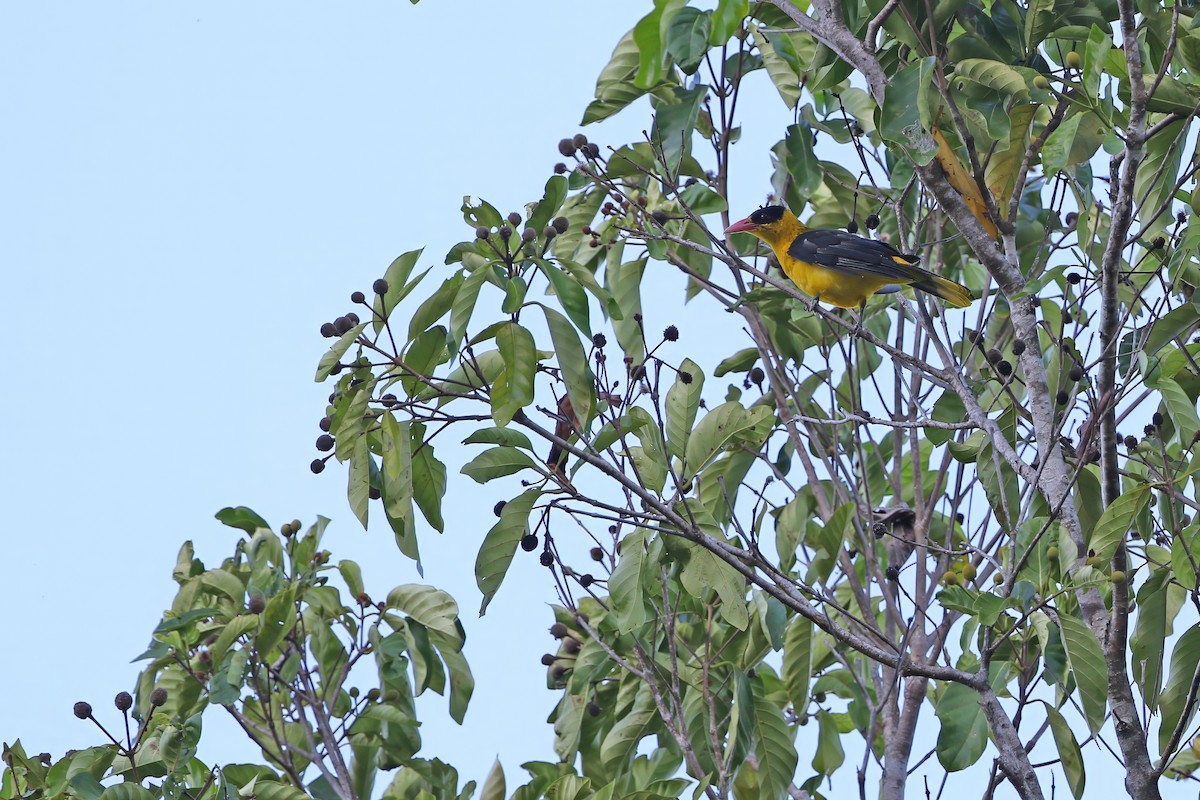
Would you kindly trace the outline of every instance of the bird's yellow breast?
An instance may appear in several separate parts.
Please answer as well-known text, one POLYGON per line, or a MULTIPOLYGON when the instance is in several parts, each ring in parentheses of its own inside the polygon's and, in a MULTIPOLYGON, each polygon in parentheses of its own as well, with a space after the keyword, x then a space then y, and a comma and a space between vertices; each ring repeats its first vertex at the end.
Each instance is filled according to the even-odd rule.
POLYGON ((827 269, 818 265, 799 261, 784 254, 777 254, 785 273, 805 294, 830 304, 844 308, 858 308, 879 289, 893 282, 876 276, 853 276, 827 269))

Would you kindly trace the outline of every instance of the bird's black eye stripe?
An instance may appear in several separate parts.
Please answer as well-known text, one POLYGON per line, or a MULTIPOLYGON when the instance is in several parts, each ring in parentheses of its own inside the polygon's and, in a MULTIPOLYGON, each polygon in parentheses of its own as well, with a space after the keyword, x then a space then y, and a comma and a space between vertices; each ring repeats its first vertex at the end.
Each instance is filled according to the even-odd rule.
POLYGON ((784 210, 782 206, 773 205, 775 206, 766 206, 755 211, 750 216, 750 221, 757 225, 769 224, 777 222, 782 218, 784 210))

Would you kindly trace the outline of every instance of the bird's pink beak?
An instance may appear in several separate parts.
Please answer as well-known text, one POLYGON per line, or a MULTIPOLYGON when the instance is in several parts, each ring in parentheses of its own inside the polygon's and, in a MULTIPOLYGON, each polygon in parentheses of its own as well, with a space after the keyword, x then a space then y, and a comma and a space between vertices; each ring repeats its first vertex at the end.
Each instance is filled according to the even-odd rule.
POLYGON ((744 219, 734 223, 724 230, 726 235, 739 232, 750 232, 758 226, 748 217, 744 219))

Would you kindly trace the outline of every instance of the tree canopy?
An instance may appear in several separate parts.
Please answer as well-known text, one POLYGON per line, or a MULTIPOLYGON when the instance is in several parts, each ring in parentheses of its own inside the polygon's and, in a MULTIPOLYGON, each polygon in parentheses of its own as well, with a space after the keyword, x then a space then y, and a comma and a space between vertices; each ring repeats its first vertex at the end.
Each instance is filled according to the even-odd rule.
POLYGON ((463 785, 455 769, 422 750, 413 698, 428 690, 447 695, 450 717, 462 721, 474 686, 456 600, 430 585, 366 588, 356 565, 321 548, 325 523, 273 525, 241 506, 217 515, 246 534, 219 567, 204 566, 185 544, 173 574, 180 589, 145 653, 137 693, 116 698, 137 731, 48 763, 9 745, 0 797, 136 800, 268 795, 275 800, 395 798, 589 798, 931 796, 937 787, 907 785, 914 767, 935 758, 944 774, 973 769, 980 795, 1053 796, 1055 774, 1080 798, 1095 763, 1115 761, 1131 798, 1157 798, 1170 783, 1195 780, 1200 651, 1198 332, 1197 126, 1200 18, 1190 6, 1132 2, 930 0, 656 2, 617 44, 581 117, 584 127, 618 114, 649 114, 643 140, 601 144, 583 133, 557 143, 561 157, 540 198, 504 215, 512 198, 463 201, 464 238, 444 255, 407 251, 321 333, 333 341, 315 371, 331 388, 313 472, 346 473, 349 507, 365 526, 371 514, 386 518, 401 554, 420 563, 420 539, 444 530, 443 504, 469 500, 471 480, 512 489, 471 547, 483 615, 516 558, 540 558, 560 649, 543 661, 556 696, 545 761, 502 766, 463 785), (961 311, 911 291, 874 296, 860 312, 831 309, 801 294, 758 240, 723 230, 753 209, 729 209, 730 159, 754 73, 764 74, 794 118, 770 153, 773 173, 762 194, 817 228, 846 230, 887 242, 979 296, 961 311), (220 705, 262 750, 263 764, 206 765, 194 757, 204 711, 220 705), (686 302, 737 320, 741 339, 696 349, 660 319, 664 308, 686 302), (651 270, 678 274, 676 297, 644 292, 651 270))

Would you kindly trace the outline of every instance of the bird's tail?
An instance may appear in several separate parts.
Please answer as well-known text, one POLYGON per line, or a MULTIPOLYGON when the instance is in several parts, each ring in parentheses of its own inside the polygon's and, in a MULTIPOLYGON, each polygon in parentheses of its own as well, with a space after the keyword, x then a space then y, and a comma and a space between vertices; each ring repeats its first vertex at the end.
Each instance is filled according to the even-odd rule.
POLYGON ((976 299, 971 290, 961 284, 939 276, 932 274, 925 278, 910 285, 915 288, 938 297, 955 307, 962 308, 968 307, 976 299))

